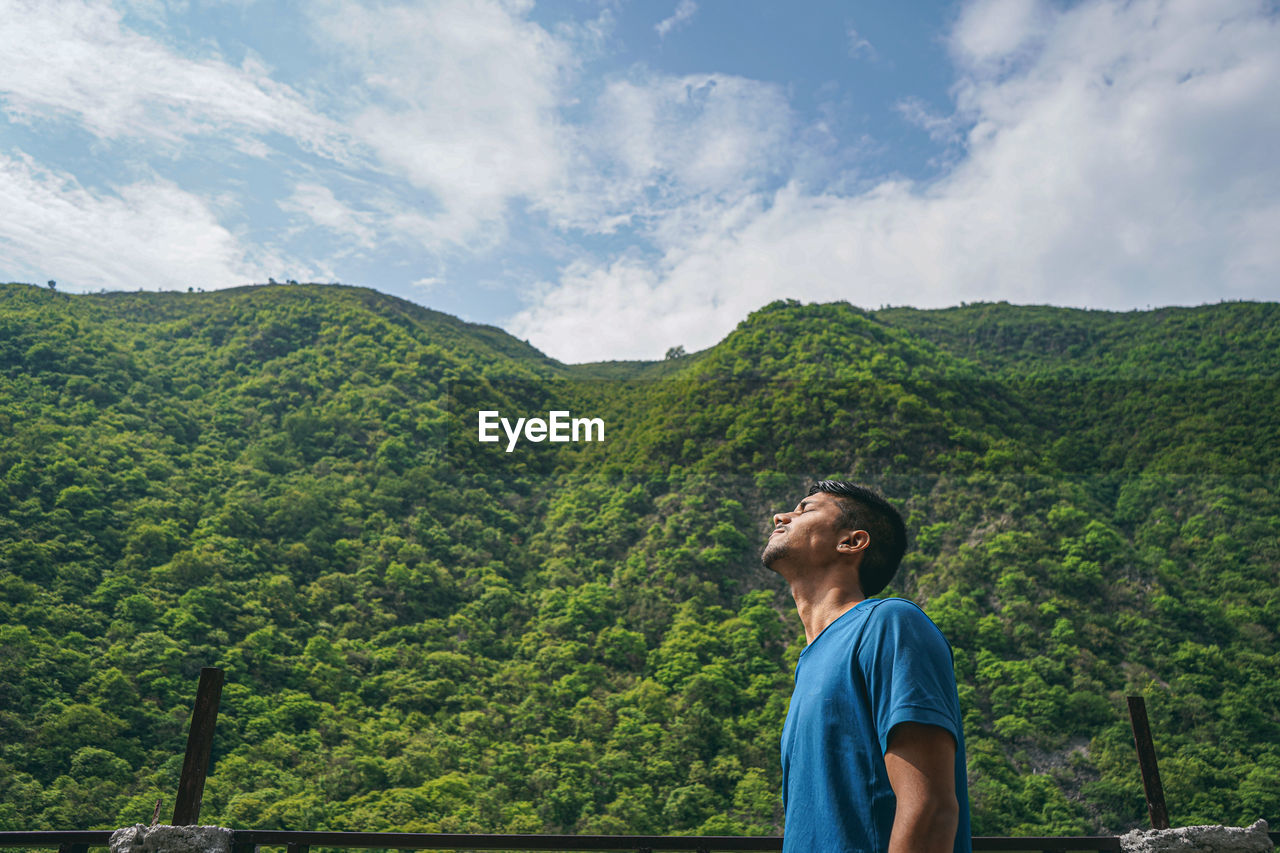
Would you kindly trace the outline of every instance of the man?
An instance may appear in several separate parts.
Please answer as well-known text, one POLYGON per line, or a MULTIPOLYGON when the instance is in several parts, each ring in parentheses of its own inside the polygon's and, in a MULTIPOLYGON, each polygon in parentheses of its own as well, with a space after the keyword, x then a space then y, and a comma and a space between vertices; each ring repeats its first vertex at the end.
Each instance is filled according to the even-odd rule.
POLYGON ((782 735, 783 796, 785 813, 784 850, 788 853, 833 853, 837 851, 888 851, 892 853, 969 853, 971 844, 963 735, 950 646, 935 625, 916 605, 900 598, 868 599, 883 589, 895 573, 906 546, 905 527, 897 511, 872 490, 840 481, 821 481, 793 511, 774 515, 775 527, 762 553, 762 563, 788 581, 809 642, 796 665, 795 686, 782 735))

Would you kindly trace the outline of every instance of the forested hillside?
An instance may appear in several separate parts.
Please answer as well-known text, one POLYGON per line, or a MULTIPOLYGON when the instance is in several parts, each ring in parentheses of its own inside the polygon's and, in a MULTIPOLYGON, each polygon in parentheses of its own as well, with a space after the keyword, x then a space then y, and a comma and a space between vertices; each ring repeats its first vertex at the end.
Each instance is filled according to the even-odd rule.
POLYGON ((904 508, 913 545, 890 594, 917 599, 953 642, 964 713, 976 834, 1119 833, 1147 819, 1122 697, 1146 696, 1174 822, 1280 820, 1280 392, 1280 305, 1239 303, 1123 314, 990 304, 931 311, 774 302, 709 350, 656 364, 562 365, 507 335, 363 289, 303 285, 189 294, 124 293, 71 296, 25 285, 0 285, 0 829, 105 828, 148 820, 158 797, 171 809, 199 667, 223 666, 227 679, 201 819, 235 827, 427 831, 772 834, 780 831, 778 739, 802 634, 784 586, 757 563, 772 511, 791 507, 813 479, 832 476, 873 482, 904 508), (606 422, 604 442, 479 443, 479 410, 515 419, 561 410, 606 422))

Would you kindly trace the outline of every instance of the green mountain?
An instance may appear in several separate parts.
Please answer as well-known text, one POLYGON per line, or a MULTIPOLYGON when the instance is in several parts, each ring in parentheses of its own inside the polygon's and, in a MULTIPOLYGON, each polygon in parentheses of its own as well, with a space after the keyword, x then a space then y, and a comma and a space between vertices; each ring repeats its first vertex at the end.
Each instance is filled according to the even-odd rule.
POLYGON ((171 809, 199 667, 217 664, 227 677, 201 820, 235 827, 423 831, 771 834, 780 831, 778 737, 803 636, 784 586, 757 563, 772 511, 791 507, 813 479, 834 475, 874 483, 905 509, 913 546, 890 593, 919 600, 953 643, 964 713, 976 834, 1114 834, 1147 821, 1123 696, 1146 696, 1173 821, 1184 823, 1280 819, 1280 595, 1279 306, 1243 303, 1121 314, 999 304, 926 311, 776 302, 753 314, 715 348, 662 362, 562 365, 508 335, 364 289, 312 285, 246 288, 205 294, 62 294, 25 285, 0 286, 0 776, 0 829, 89 828, 147 822, 158 797, 171 809), (547 420, 554 411, 604 422, 604 441, 565 442, 479 439, 482 413, 547 420))

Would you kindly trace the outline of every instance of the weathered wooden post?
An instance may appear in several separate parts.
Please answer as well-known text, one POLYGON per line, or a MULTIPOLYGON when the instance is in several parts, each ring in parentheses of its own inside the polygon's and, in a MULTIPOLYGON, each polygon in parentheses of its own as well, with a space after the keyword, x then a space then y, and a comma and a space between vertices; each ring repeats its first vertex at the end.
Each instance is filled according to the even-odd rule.
POLYGON ((1153 829, 1162 830, 1170 828, 1164 793, 1158 770, 1150 728, 1143 698, 1139 696, 1129 696, 1127 700, 1147 805, 1153 829))
POLYGON ((202 802, 203 790, 207 773, 213 737, 219 707, 224 674, 221 669, 210 667, 202 668, 190 725, 187 746, 172 821, 173 826, 197 825, 202 802))

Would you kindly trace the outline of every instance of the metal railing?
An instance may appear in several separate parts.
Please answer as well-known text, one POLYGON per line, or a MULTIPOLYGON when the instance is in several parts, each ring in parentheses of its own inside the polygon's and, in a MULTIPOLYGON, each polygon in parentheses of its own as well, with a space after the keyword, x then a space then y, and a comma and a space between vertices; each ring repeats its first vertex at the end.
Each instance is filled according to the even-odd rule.
MULTIPOLYGON (((253 853, 258 848, 284 848, 289 853, 309 853, 311 847, 438 851, 447 850, 525 851, 631 851, 638 853, 657 853, 661 851, 701 851, 723 853, 731 851, 781 851, 782 841, 779 836, 694 836, 483 834, 258 830, 232 830, 232 853, 253 853)), ((1035 853, 1054 851, 1094 851, 1116 853, 1122 849, 1117 836, 1016 837, 974 836, 972 850, 1035 853)), ((0 848, 58 849, 59 853, 88 853, 89 848, 107 847, 111 830, 84 831, 0 831, 0 848)), ((1271 833, 1274 841, 1280 842, 1280 833, 1271 833)))
MULTIPOLYGON (((259 847, 285 848, 288 853, 310 853, 311 847, 434 851, 451 850, 526 851, 632 851, 636 853, 656 853, 660 851, 781 851, 783 838, 776 836, 687 836, 490 834, 253 830, 232 830, 232 853, 255 853, 259 847)), ((204 667, 201 675, 174 815, 174 824, 189 825, 197 823, 222 685, 222 670, 204 667)), ((1100 853, 1119 853, 1121 848, 1118 836, 976 836, 972 838, 974 852, 1001 851, 1008 853, 1050 853, 1054 851, 1096 851, 1100 853)), ((83 830, 79 831, 0 831, 0 848, 56 849, 61 853, 88 853, 90 848, 107 847, 113 830, 83 830)), ((1129 707, 1152 825, 1158 829, 1169 826, 1142 697, 1129 697, 1129 707)), ((1272 842, 1280 849, 1280 832, 1269 832, 1272 842)), ((157 801, 156 818, 161 804, 157 801)))
POLYGON ((87 831, 0 831, 0 847, 17 847, 38 849, 57 848, 60 853, 86 853, 90 847, 108 847, 112 830, 89 830, 87 831))
MULTIPOLYGON (((781 851, 782 838, 775 836, 647 836, 425 833, 258 830, 232 830, 232 853, 253 853, 259 848, 285 848, 286 853, 309 853, 311 847, 438 851, 451 850, 524 851, 634 851, 638 853, 657 853, 661 851, 701 851, 723 853, 734 851, 781 851)), ((974 836, 974 853, 1055 853, 1059 851, 1097 851, 1101 853, 1117 853, 1122 850, 1118 836, 974 836)), ((0 848, 57 849, 59 853, 88 853, 89 849, 108 847, 112 830, 80 831, 0 831, 0 848)), ((1280 831, 1268 832, 1273 843, 1280 849, 1280 831)))

